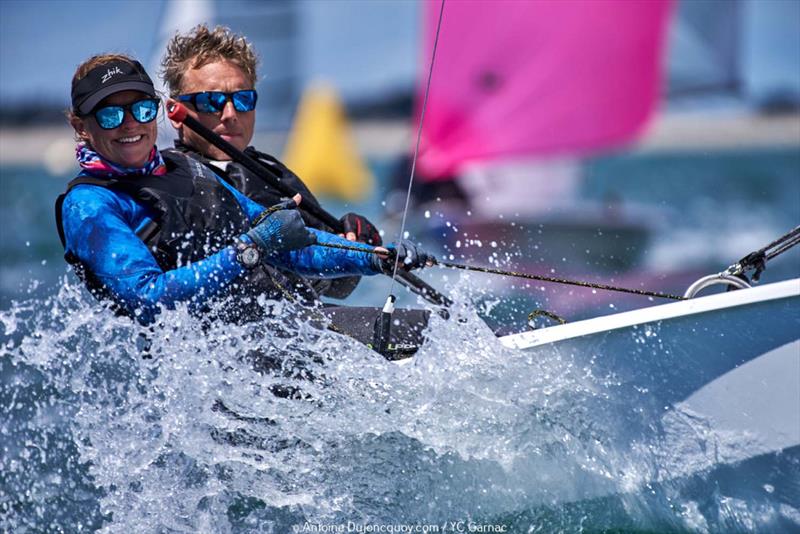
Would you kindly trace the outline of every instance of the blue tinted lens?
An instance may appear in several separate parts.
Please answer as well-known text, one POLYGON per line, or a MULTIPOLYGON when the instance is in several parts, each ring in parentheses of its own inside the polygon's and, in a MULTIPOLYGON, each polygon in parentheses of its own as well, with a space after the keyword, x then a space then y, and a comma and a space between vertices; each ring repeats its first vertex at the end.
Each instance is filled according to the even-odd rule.
POLYGON ((215 111, 221 111, 223 110, 228 99, 227 94, 222 92, 210 92, 210 101, 215 111))
POLYGON ((247 112, 251 111, 255 108, 257 97, 256 91, 252 90, 243 90, 232 93, 232 99, 235 109, 240 112, 247 112))
POLYGON ((196 110, 202 113, 217 113, 222 111, 229 100, 233 102, 235 110, 241 112, 247 112, 255 109, 257 94, 255 90, 244 90, 230 93, 215 91, 196 93, 190 95, 182 95, 177 98, 182 101, 193 102, 196 110))
POLYGON ((159 100, 141 100, 133 103, 131 106, 131 112, 135 120, 141 123, 148 123, 156 118, 158 112, 159 100))
POLYGON ((204 113, 213 113, 221 111, 223 109, 227 99, 225 93, 219 92, 204 92, 195 94, 195 106, 198 111, 204 113))
POLYGON ((131 114, 136 121, 140 123, 146 123, 150 122, 156 118, 158 112, 159 102, 157 99, 145 99, 123 106, 108 106, 95 110, 94 115, 99 126, 104 129, 113 129, 119 127, 124 121, 124 115, 126 110, 130 110, 131 114))
POLYGON ((199 93, 195 95, 194 102, 195 107, 197 111, 204 113, 208 113, 212 112, 210 101, 209 99, 210 95, 209 93, 199 93))
POLYGON ((118 127, 124 122, 124 108, 120 106, 109 106, 97 110, 95 113, 96 120, 99 126, 104 129, 113 129, 118 127))

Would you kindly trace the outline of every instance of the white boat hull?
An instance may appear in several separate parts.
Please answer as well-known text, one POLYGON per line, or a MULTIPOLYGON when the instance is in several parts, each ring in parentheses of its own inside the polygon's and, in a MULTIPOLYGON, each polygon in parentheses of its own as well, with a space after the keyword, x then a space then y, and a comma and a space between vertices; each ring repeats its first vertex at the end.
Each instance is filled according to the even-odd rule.
POLYGON ((664 478, 678 479, 725 464, 745 465, 746 461, 777 453, 796 455, 800 452, 800 278, 758 287, 704 297, 502 337, 504 346, 574 359, 577 365, 590 366, 595 375, 612 376, 619 382, 619 392, 631 405, 630 423, 616 432, 620 449, 637 455, 645 446, 655 450, 664 478))
POLYGON ((506 336, 500 339, 505 346, 533 352, 544 346, 575 355, 591 358, 594 366, 615 371, 670 404, 684 400, 704 386, 728 372, 775 349, 800 339, 800 278, 758 287, 703 297, 506 336))

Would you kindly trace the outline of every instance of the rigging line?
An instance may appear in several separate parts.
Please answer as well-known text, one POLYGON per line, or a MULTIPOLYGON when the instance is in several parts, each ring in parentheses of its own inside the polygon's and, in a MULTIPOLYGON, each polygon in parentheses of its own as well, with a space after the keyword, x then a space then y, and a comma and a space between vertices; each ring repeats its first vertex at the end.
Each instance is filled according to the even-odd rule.
POLYGON ((783 243, 787 240, 791 238, 795 238, 796 239, 799 234, 800 236, 800 226, 797 226, 792 230, 782 236, 766 246, 759 250, 758 253, 762 253, 778 245, 783 243))
POLYGON ((793 247, 798 244, 800 244, 800 236, 799 236, 785 243, 781 246, 772 251, 766 255, 766 260, 771 260, 777 256, 793 247))
POLYGON ((750 270, 756 270, 756 274, 752 279, 757 280, 759 275, 765 268, 765 262, 771 260, 791 248, 800 243, 800 225, 796 227, 782 236, 760 249, 752 252, 739 260, 728 268, 726 272, 730 274, 739 275, 750 270))
MULTIPOLYGON (((406 218, 410 202, 410 197, 413 184, 420 143, 423 124, 428 101, 430 88, 442 22, 445 0, 442 0, 438 20, 428 75, 423 103, 420 116, 414 153, 412 160, 411 170, 399 233, 397 240, 397 244, 403 238, 405 231, 406 218)), ((397 273, 399 261, 399 256, 395 255, 390 287, 388 297, 393 294, 397 273)))
POLYGON ((686 297, 651 291, 619 287, 602 284, 571 280, 519 272, 502 270, 493 268, 472 266, 468 265, 437 261, 435 264, 448 268, 488 273, 540 281, 571 285, 589 288, 621 292, 645 296, 655 297, 676 300, 686 300, 686 297))
MULTIPOLYGON (((659 292, 619 287, 603 284, 571 280, 519 272, 502 270, 494 268, 482 267, 446 262, 435 260, 434 264, 442 267, 494 274, 513 277, 582 287, 596 289, 629 293, 638 295, 676 300, 687 300, 686 297, 659 292)), ((318 246, 375 254, 382 254, 379 252, 355 246, 343 245, 336 243, 325 243, 319 242, 315 244, 318 246)))

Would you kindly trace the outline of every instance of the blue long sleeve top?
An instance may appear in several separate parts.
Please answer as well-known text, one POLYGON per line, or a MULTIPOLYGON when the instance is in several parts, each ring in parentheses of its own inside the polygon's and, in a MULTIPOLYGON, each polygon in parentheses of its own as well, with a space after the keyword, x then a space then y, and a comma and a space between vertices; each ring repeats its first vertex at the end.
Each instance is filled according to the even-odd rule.
MULTIPOLYGON (((113 295, 118 303, 142 323, 149 323, 158 312, 159 304, 171 309, 177 302, 191 302, 198 305, 218 294, 244 273, 246 269, 236 260, 236 250, 233 244, 202 260, 165 272, 161 269, 152 253, 136 234, 153 220, 153 212, 126 193, 83 183, 73 188, 64 199, 62 213, 66 252, 72 253, 113 295)), ((308 277, 333 277, 376 274, 367 253, 327 248, 313 245, 302 249, 269 255, 265 259, 274 266, 308 277)), ((217 177, 218 181, 230 190, 249 219, 253 221, 265 208, 217 177)), ((339 243, 371 250, 370 246, 348 241, 336 235, 310 228, 320 243, 339 243)))

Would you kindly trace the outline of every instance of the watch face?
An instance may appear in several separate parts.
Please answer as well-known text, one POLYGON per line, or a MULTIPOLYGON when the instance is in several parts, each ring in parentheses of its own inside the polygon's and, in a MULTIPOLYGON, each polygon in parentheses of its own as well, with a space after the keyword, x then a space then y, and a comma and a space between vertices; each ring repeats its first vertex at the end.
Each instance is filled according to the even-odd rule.
POLYGON ((248 267, 252 267, 258 264, 260 257, 258 249, 254 247, 248 247, 241 251, 240 257, 242 262, 244 266, 248 267))

